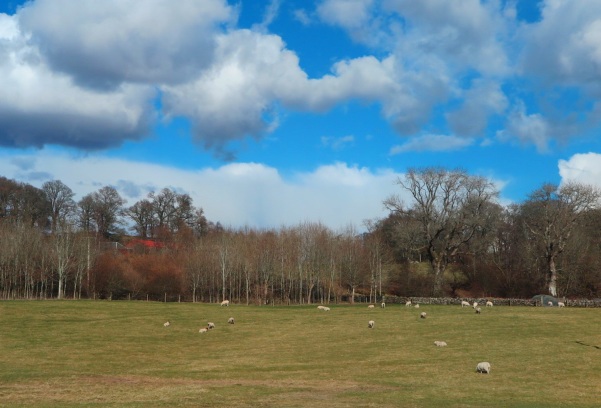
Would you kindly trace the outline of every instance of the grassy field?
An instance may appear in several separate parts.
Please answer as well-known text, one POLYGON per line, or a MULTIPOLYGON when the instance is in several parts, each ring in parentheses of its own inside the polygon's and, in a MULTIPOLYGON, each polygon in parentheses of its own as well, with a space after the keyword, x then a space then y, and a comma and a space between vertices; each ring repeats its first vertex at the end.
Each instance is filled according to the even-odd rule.
POLYGON ((210 304, 88 301, 0 301, 0 407, 67 407, 71 406, 126 407, 541 407, 601 407, 601 309, 510 307, 485 308, 479 316, 472 309, 455 306, 422 306, 419 310, 402 306, 369 309, 364 305, 331 305, 330 312, 317 311, 316 306, 264 307, 232 305, 228 308, 210 304), (474 369, 479 361, 490 361, 492 374, 477 374, 474 369), (211 320, 217 327, 204 335, 197 332, 211 320), (432 342, 444 339, 449 347, 438 348, 432 342), (367 329, 368 319, 376 322, 374 329, 367 329), (226 323, 230 316, 236 319, 234 326, 226 323), (418 318, 424 310, 428 319, 418 318), (169 319, 171 327, 162 326, 169 319))

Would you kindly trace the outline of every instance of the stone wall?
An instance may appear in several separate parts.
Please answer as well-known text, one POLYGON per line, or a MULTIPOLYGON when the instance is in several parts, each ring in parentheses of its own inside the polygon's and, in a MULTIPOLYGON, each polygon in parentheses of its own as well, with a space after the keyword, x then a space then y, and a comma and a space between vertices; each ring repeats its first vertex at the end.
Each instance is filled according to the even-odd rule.
MULTIPOLYGON (((445 298, 423 297, 402 297, 385 295, 384 302, 392 304, 405 304, 409 299, 413 304, 436 305, 461 305, 461 301, 466 301, 472 304, 477 301, 479 305, 484 306, 487 301, 492 301, 495 306, 541 306, 540 302, 530 299, 487 298, 445 298)), ((601 307, 601 299, 558 299, 565 303, 566 307, 601 307)))

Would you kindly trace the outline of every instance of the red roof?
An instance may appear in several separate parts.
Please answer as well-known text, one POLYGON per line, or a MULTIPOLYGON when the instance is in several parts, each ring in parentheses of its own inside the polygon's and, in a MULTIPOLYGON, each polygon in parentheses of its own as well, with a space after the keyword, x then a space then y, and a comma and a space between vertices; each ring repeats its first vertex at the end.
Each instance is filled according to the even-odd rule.
POLYGON ((165 247, 166 246, 162 243, 157 241, 140 239, 133 239, 126 244, 126 247, 131 248, 133 248, 137 246, 142 246, 148 248, 161 249, 165 247))

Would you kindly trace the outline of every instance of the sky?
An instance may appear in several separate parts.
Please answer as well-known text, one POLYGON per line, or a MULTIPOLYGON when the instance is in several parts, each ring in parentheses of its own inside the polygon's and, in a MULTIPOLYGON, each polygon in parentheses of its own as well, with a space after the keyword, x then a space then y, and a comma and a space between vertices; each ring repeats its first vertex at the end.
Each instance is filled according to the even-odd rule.
POLYGON ((0 176, 40 187, 45 181, 60 180, 74 191, 76 201, 106 185, 115 187, 129 206, 164 187, 190 195, 209 220, 233 228, 277 228, 317 221, 335 230, 363 226, 365 221, 387 217, 382 202, 393 194, 411 202, 396 183, 408 169, 439 166, 489 178, 499 188, 501 204, 520 202, 544 183, 583 182, 601 187, 601 0, 262 0, 101 0, 0 0, 0 176))

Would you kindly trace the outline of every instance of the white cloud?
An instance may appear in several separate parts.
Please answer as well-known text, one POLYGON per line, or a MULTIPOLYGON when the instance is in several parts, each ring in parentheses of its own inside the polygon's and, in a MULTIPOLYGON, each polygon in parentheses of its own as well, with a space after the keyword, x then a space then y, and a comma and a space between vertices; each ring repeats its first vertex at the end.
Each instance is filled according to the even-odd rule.
POLYGON ((474 144, 472 139, 446 135, 427 134, 414 137, 410 139, 402 145, 398 145, 391 148, 390 153, 392 155, 408 152, 435 151, 441 152, 459 150, 474 144))
POLYGON ((523 27, 521 35, 526 43, 523 58, 523 66, 527 74, 532 74, 546 79, 554 83, 559 82, 568 85, 576 84, 588 88, 593 88, 599 91, 598 83, 601 76, 601 22, 598 18, 601 14, 601 2, 594 0, 567 1, 563 0, 545 0, 543 4, 541 21, 535 24, 523 27))
POLYGON ((601 153, 588 152, 590 153, 575 154, 567 160, 559 160, 558 166, 562 184, 566 182, 576 182, 595 186, 601 189, 601 153))
POLYGON ((325 22, 335 25, 339 25, 348 29, 355 29, 364 26, 369 20, 371 16, 370 10, 375 0, 323 0, 317 7, 317 14, 325 22))
POLYGON ((488 119, 491 114, 500 114, 508 107, 508 101, 502 90, 499 82, 487 80, 475 80, 471 88, 464 92, 464 103, 458 110, 447 113, 447 119, 454 133, 463 136, 483 136, 488 124, 488 119))
POLYGON ((46 149, 35 155, 25 153, 12 159, 4 158, 0 159, 0 173, 8 178, 23 181, 39 187, 46 181, 53 179, 61 180, 76 193, 76 200, 106 185, 114 186, 126 200, 129 207, 152 191, 158 191, 165 187, 190 194, 196 206, 203 208, 208 219, 226 226, 239 227, 275 228, 294 225, 305 221, 320 222, 335 230, 341 229, 351 223, 360 228, 365 219, 381 218, 387 215, 382 205, 383 200, 399 191, 394 182, 400 175, 390 170, 372 170, 342 163, 321 166, 310 172, 299 172, 290 180, 284 179, 275 168, 256 163, 234 163, 215 168, 206 168, 195 171, 184 170, 149 163, 135 162, 96 156, 72 157, 64 153, 46 149))
POLYGON ((497 133, 497 138, 502 141, 509 141, 516 140, 525 145, 533 143, 539 152, 547 152, 549 148, 549 142, 551 138, 551 130, 548 121, 540 114, 536 113, 532 114, 527 114, 524 103, 519 103, 514 108, 507 119, 507 123, 505 129, 497 133))

